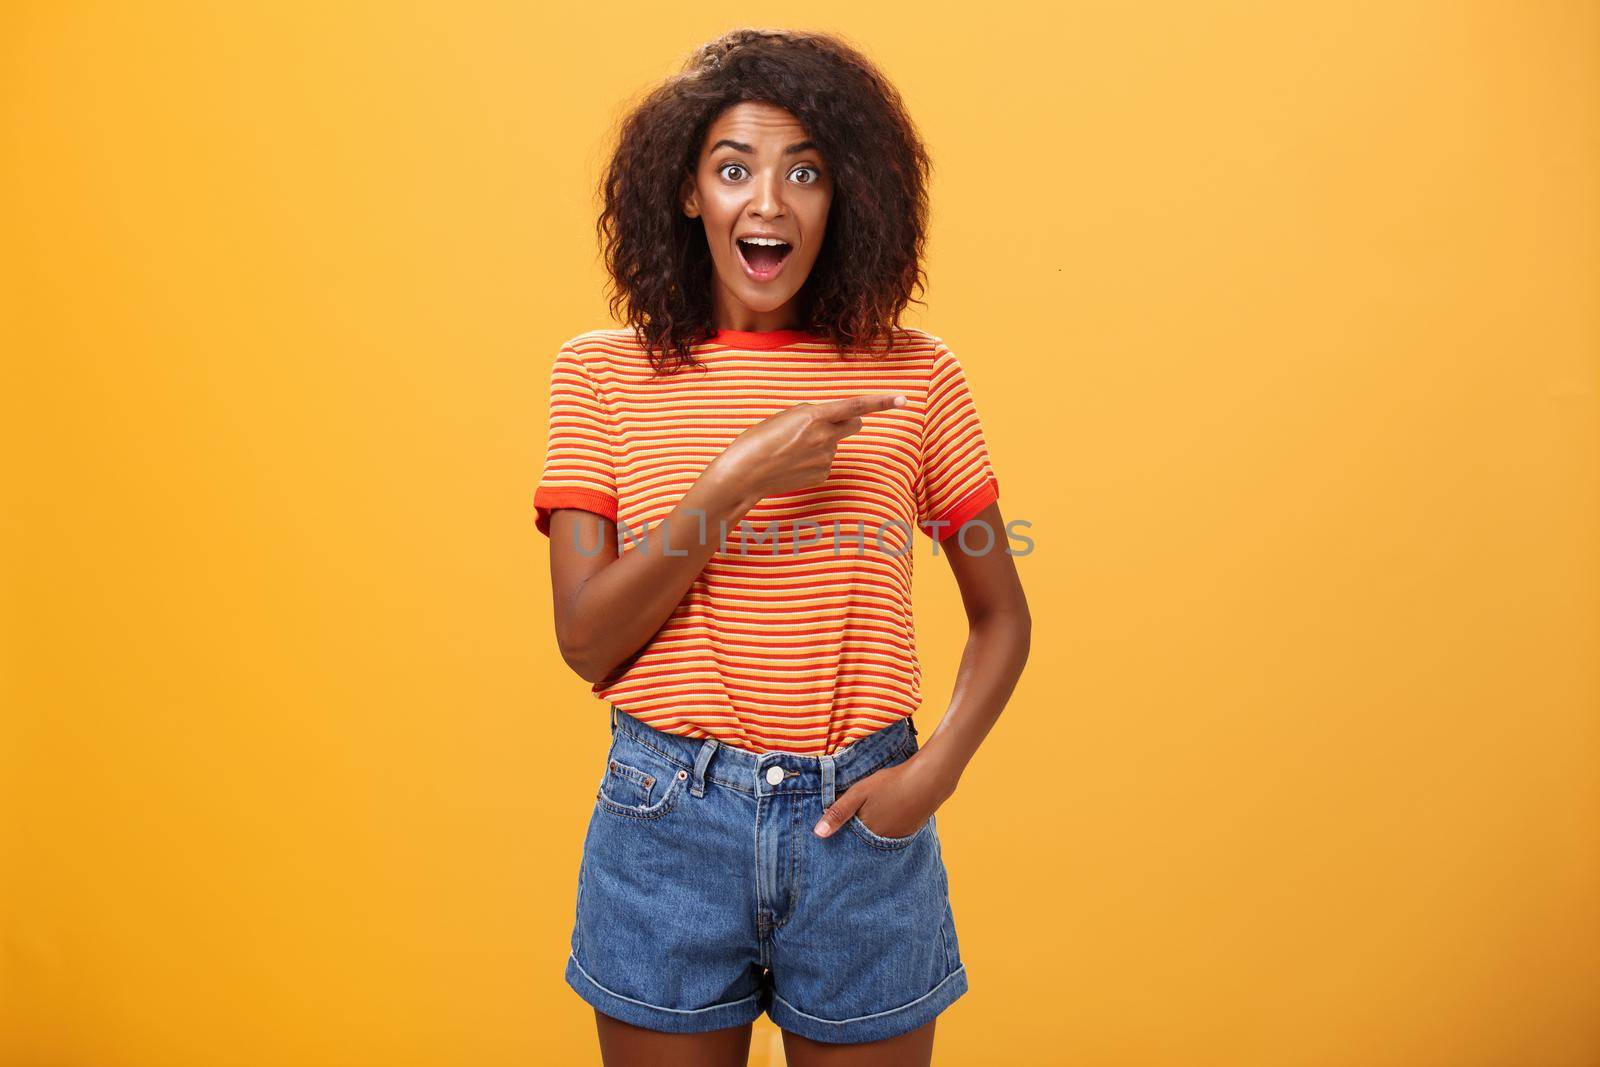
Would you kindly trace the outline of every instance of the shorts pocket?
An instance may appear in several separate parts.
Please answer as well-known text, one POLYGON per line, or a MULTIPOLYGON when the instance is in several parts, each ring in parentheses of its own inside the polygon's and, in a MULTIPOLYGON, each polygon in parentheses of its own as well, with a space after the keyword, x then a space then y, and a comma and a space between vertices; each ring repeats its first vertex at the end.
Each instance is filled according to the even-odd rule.
POLYGON ((601 787, 603 793, 616 802, 632 806, 648 806, 652 801, 652 795, 657 781, 655 776, 643 770, 626 764, 615 758, 608 758, 607 773, 601 787))
POLYGON ((881 835, 873 831, 856 815, 852 815, 846 825, 866 843, 874 848, 886 851, 892 851, 906 848, 915 842, 927 832, 932 822, 932 816, 910 835, 895 837, 881 835))
POLYGON ((688 777, 688 772, 620 733, 607 756, 606 770, 597 793, 597 802, 605 812, 630 818, 641 819, 658 818, 668 813, 676 803, 688 777))
MULTIPOLYGON (((932 822, 932 815, 912 834, 901 836, 887 836, 876 833, 862 821, 859 815, 852 815, 845 824, 864 842, 877 850, 894 851, 908 847, 926 834, 932 822)), ((897 765, 910 758, 918 749, 915 738, 911 737, 896 755, 884 763, 878 770, 897 765)))

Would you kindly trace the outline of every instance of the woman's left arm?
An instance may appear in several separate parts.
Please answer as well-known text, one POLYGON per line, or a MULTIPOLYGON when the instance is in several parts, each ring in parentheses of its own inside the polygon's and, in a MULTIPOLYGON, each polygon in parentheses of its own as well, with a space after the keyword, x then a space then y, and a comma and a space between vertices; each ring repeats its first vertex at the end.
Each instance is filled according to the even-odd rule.
POLYGON ((969 635, 958 670, 951 701, 940 724, 910 759, 865 777, 837 797, 814 830, 821 836, 828 836, 857 814, 872 832, 885 836, 904 836, 915 832, 954 792, 962 774, 1004 708, 1027 662, 1031 638, 1031 617, 998 506, 994 501, 967 524, 989 526, 990 538, 973 529, 964 539, 975 546, 992 545, 988 551, 962 549, 962 537, 954 532, 939 544, 958 582, 969 625, 969 635))

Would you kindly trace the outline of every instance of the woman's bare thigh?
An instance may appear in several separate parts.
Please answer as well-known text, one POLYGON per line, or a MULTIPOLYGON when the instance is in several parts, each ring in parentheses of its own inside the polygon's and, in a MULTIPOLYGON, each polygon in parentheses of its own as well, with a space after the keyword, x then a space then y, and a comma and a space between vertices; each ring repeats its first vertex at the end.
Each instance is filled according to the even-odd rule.
POLYGON ((936 1018, 918 1029, 892 1038, 857 1044, 834 1044, 819 1042, 785 1031, 783 1035, 787 1067, 928 1067, 931 1061, 936 1018))
POLYGON ((747 1063, 753 1024, 691 1034, 668 1033, 641 1028, 595 1011, 602 1060, 606 1067, 635 1067, 645 1063, 655 1067, 743 1067, 747 1063))

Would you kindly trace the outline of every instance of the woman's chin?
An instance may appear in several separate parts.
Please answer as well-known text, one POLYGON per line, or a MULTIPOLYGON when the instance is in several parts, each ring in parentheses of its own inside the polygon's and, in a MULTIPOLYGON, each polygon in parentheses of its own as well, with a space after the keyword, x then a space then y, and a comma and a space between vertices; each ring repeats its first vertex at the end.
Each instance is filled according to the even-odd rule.
POLYGON ((754 285, 741 277, 740 284, 729 286, 730 291, 736 296, 740 303, 752 311, 763 312, 775 311, 788 303, 795 293, 786 286, 780 291, 769 285, 754 285))

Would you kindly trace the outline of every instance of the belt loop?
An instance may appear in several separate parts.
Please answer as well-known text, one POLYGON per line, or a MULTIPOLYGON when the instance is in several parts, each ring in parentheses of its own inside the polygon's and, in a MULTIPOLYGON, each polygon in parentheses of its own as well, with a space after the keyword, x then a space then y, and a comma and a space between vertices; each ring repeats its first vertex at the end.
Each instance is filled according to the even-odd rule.
POLYGON ((609 704, 610 728, 614 734, 618 725, 618 710, 615 704, 609 704))
POLYGON ((913 737, 916 737, 918 733, 913 716, 907 716, 907 720, 908 726, 913 737))
POLYGON ((836 800, 835 783, 835 758, 830 755, 822 755, 819 760, 820 764, 822 784, 822 806, 824 810, 832 806, 836 800))
POLYGON ((694 797, 703 797, 705 789, 705 773, 710 760, 720 743, 714 738, 707 738, 701 748, 697 757, 690 792, 694 797))

